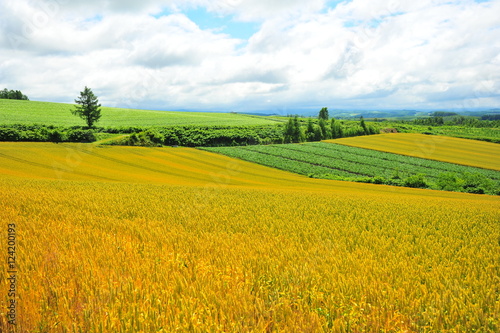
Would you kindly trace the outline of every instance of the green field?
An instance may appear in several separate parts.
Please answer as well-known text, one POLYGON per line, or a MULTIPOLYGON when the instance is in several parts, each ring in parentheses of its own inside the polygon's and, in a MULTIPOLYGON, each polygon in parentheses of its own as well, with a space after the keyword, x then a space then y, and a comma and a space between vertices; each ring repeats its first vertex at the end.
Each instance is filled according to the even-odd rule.
MULTIPOLYGON (((196 125, 206 126, 217 125, 261 125, 274 124, 280 122, 276 120, 264 117, 239 114, 225 113, 195 112, 157 111, 102 107, 102 117, 96 125, 104 127, 137 126, 173 126, 196 125)), ((78 117, 71 114, 70 110, 75 107, 71 104, 44 102, 0 99, 0 124, 10 125, 13 124, 39 124, 59 126, 85 126, 84 121, 78 117)))
MULTIPOLYGON (((422 176, 429 184, 439 183, 444 174, 452 174, 460 179, 477 178, 487 182, 491 192, 495 192, 500 186, 500 172, 496 171, 413 157, 330 143, 317 142, 313 143, 278 145, 230 147, 204 148, 210 151, 280 169, 316 178, 370 182, 374 179, 381 183, 389 183, 393 185, 405 185, 405 178, 422 176)), ((411 186, 408 180, 406 185, 411 186)))
POLYGON ((496 127, 484 127, 452 126, 447 125, 437 126, 431 126, 393 121, 387 121, 383 122, 375 123, 379 129, 388 128, 396 128, 399 133, 423 133, 444 136, 455 137, 473 140, 488 141, 486 142, 500 143, 500 128, 496 127))
POLYGON ((492 128, 486 127, 478 128, 474 127, 456 126, 438 126, 429 131, 427 131, 437 135, 448 136, 467 139, 478 140, 492 142, 496 143, 500 143, 500 128, 492 128))

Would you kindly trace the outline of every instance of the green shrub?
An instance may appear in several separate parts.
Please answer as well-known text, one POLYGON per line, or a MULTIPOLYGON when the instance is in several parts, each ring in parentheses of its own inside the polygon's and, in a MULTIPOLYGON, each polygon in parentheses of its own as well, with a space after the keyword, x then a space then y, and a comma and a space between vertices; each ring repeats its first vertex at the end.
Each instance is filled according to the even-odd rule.
POLYGON ((464 192, 478 194, 483 194, 487 193, 490 194, 494 194, 498 189, 492 181, 484 176, 480 174, 476 173, 463 173, 463 183, 462 187, 464 192))
POLYGON ((54 130, 52 130, 48 135, 48 140, 55 143, 63 142, 64 140, 64 138, 63 133, 56 129, 54 130))
POLYGON ((19 130, 12 128, 0 128, 0 141, 19 141, 21 137, 21 134, 19 130))
POLYGON ((429 187, 425 179, 425 175, 423 174, 418 174, 410 176, 404 180, 403 185, 407 187, 418 188, 425 188, 429 187))
POLYGON ((96 137, 94 131, 90 130, 84 130, 78 129, 76 130, 72 130, 67 133, 67 141, 72 142, 92 142, 96 141, 96 137))
POLYGON ((438 178, 436 184, 438 189, 440 190, 451 191, 461 191, 463 187, 464 181, 458 177, 455 173, 443 173, 438 176, 438 178))

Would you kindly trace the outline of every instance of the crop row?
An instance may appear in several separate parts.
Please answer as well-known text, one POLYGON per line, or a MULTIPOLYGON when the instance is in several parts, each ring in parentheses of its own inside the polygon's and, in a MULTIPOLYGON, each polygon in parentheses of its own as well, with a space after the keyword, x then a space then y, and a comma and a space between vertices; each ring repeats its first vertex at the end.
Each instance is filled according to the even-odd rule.
MULTIPOLYGON (((377 174, 382 174, 386 176, 390 176, 390 174, 386 174, 389 170, 375 166, 363 164, 340 158, 333 158, 317 155, 307 152, 296 151, 291 149, 287 149, 284 145, 277 145, 275 146, 251 146, 245 147, 242 149, 258 152, 269 156, 269 159, 289 159, 294 161, 318 165, 330 169, 329 173, 341 176, 335 171, 340 170, 345 172, 349 172, 355 175, 362 176, 373 176, 377 174)), ((309 172, 303 174, 309 174, 314 172, 309 171, 309 172)))
POLYGON ((477 193, 496 194, 500 193, 500 172, 442 162, 427 160, 421 158, 405 156, 399 156, 395 154, 380 152, 362 148, 357 148, 327 143, 307 143, 303 144, 269 145, 215 148, 207 148, 207 150, 219 153, 276 168, 318 178, 334 179, 383 184, 477 193))
MULTIPOLYGON (((334 167, 327 167, 318 163, 319 164, 314 164, 309 161, 305 161, 295 160, 291 157, 283 157, 275 156, 261 152, 255 151, 247 148, 245 149, 233 149, 236 147, 214 147, 212 148, 205 148, 205 149, 227 155, 236 158, 283 170, 305 175, 312 174, 335 174, 344 177, 355 177, 356 173, 339 169, 335 169, 334 167)), ((251 146, 253 148, 264 147, 266 146, 251 146)))
POLYGON ((340 158, 360 163, 373 165, 390 169, 397 169, 402 172, 419 173, 424 173, 431 177, 435 177, 444 172, 452 172, 461 174, 469 172, 478 173, 491 179, 500 180, 500 172, 478 168, 474 168, 450 163, 436 161, 415 157, 377 151, 373 150, 328 143, 310 143, 303 145, 290 145, 286 146, 287 149, 300 151, 332 158, 340 158))

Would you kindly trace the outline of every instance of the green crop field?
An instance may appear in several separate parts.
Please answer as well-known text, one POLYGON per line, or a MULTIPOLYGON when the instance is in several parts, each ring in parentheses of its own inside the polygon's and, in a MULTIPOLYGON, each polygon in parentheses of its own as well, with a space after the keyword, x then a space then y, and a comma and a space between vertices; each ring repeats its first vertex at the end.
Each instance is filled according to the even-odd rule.
POLYGON ((438 183, 444 174, 452 174, 461 179, 465 179, 471 175, 487 180, 493 192, 500 187, 500 172, 496 171, 413 157, 330 143, 318 142, 314 143, 258 146, 203 148, 215 152, 268 166, 317 178, 340 179, 355 181, 367 181, 367 178, 390 179, 400 179, 422 175, 429 181, 433 183, 438 183))
MULTIPOLYGON (((107 127, 134 126, 173 126, 196 125, 208 126, 213 125, 260 125, 273 124, 279 121, 265 117, 226 113, 195 112, 157 111, 102 107, 102 117, 96 125, 107 127)), ((10 125, 11 124, 39 124, 59 126, 85 126, 84 121, 78 117, 71 114, 70 110, 75 106, 71 104, 44 102, 0 99, 0 124, 10 125)))
POLYGON ((399 133, 424 133, 442 136, 454 137, 467 139, 484 141, 496 143, 500 143, 500 128, 496 127, 481 127, 457 126, 459 125, 451 126, 447 125, 439 126, 432 126, 408 123, 403 123, 396 121, 387 121, 376 123, 379 128, 396 128, 399 133))
POLYGON ((467 139, 487 141, 489 142, 500 143, 500 128, 496 128, 484 127, 479 128, 460 126, 439 126, 433 128, 430 132, 436 135, 439 135, 455 137, 467 139))

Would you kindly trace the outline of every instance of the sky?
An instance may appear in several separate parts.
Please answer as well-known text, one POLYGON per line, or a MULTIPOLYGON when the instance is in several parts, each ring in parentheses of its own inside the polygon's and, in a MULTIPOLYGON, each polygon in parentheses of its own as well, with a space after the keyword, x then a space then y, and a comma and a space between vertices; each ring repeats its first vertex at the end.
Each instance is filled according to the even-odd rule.
POLYGON ((258 112, 288 114, 317 110, 327 106, 330 110, 378 110, 399 109, 422 110, 468 110, 500 107, 500 0, 354 0, 346 1, 308 0, 121 0, 0 0, 0 88, 20 90, 32 100, 73 103, 85 86, 90 87, 104 106, 162 110, 258 112))

